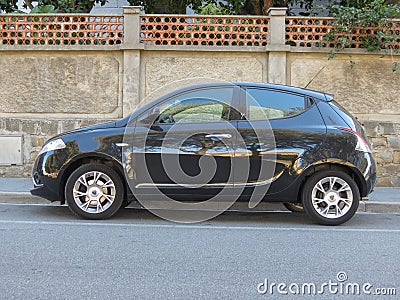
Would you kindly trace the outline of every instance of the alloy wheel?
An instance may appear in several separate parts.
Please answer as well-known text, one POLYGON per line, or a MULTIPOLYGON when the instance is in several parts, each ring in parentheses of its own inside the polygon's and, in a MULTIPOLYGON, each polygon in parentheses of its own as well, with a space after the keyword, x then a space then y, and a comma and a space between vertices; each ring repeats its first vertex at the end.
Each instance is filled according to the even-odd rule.
POLYGON ((353 203, 353 193, 351 188, 349 184, 344 180, 338 177, 325 177, 317 182, 312 190, 312 204, 316 212, 324 218, 335 219, 339 218, 347 214, 351 208, 353 203))
POLYGON ((102 172, 98 171, 91 171, 85 173, 78 178, 75 182, 73 189, 73 198, 76 204, 83 212, 94 214, 101 213, 107 210, 113 203, 115 199, 116 193, 116 189, 115 184, 111 178, 106 174, 102 172))

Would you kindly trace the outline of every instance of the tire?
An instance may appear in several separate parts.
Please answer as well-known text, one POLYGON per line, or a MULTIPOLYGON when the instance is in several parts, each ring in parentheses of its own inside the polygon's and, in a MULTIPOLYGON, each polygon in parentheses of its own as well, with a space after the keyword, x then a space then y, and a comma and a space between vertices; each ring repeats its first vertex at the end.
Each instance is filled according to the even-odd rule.
POLYGON ((286 207, 285 208, 292 212, 298 213, 302 213, 304 212, 304 208, 302 204, 301 203, 285 202, 282 204, 286 207))
POLYGON ((339 225, 351 219, 358 209, 360 197, 360 193, 357 185, 351 177, 342 171, 334 170, 325 170, 314 174, 308 178, 304 185, 302 192, 302 201, 305 212, 312 220, 322 225, 339 225))
POLYGON ((66 201, 71 211, 78 216, 87 219, 105 219, 109 218, 117 212, 121 206, 124 199, 124 187, 120 177, 113 169, 105 165, 97 164, 87 164, 80 167, 71 174, 67 181, 65 189, 65 195, 66 201))

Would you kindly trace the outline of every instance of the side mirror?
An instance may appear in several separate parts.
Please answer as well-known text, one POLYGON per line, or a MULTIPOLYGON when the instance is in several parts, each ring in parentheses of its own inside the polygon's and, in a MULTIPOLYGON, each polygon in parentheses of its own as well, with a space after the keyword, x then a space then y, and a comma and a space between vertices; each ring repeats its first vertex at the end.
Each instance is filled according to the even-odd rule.
POLYGON ((160 108, 156 106, 156 107, 153 108, 151 115, 157 115, 157 117, 160 113, 160 108))
POLYGON ((138 121, 143 125, 153 125, 153 123, 157 120, 159 115, 160 115, 160 111, 159 107, 154 107, 148 115, 148 116, 138 121))

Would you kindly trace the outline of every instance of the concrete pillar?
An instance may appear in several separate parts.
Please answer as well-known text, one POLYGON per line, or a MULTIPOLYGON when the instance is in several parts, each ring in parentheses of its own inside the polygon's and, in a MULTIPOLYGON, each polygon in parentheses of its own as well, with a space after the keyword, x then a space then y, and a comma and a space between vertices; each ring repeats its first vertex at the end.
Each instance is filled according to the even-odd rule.
POLYGON ((274 45, 285 45, 285 21, 287 8, 282 8, 276 7, 278 8, 270 8, 268 12, 269 18, 270 16, 269 29, 269 44, 274 45))
POLYGON ((127 46, 131 44, 136 44, 136 45, 140 43, 140 18, 141 6, 124 6, 123 8, 124 20, 124 45, 127 46))
POLYGON ((290 46, 285 45, 286 40, 285 35, 285 20, 287 8, 270 8, 268 13, 270 17, 269 28, 269 42, 267 47, 268 57, 268 82, 272 83, 281 84, 286 84, 286 73, 287 53, 290 49, 290 46))
POLYGON ((140 101, 140 76, 141 54, 141 50, 143 46, 140 42, 140 16, 141 6, 134 6, 132 7, 123 7, 124 13, 124 43, 121 48, 123 51, 123 93, 122 97, 123 109, 123 115, 124 117, 132 113, 135 107, 140 101))
POLYGON ((123 53, 124 58, 123 67, 123 93, 122 97, 123 109, 123 117, 127 116, 134 111, 135 106, 140 102, 140 77, 141 55, 141 50, 129 50, 125 49, 123 53))
POLYGON ((286 66, 287 62, 286 57, 286 52, 282 52, 272 51, 268 53, 268 82, 270 83, 281 84, 286 84, 286 66))

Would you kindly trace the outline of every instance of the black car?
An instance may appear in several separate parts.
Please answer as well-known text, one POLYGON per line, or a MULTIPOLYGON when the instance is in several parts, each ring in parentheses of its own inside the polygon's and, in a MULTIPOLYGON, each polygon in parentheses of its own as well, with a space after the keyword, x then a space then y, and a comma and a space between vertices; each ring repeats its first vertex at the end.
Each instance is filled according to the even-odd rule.
POLYGON ((67 132, 50 139, 43 147, 35 161, 33 173, 34 188, 31 193, 53 201, 66 202, 73 213, 81 217, 92 219, 102 219, 110 217, 120 208, 135 200, 139 201, 172 199, 178 203, 194 203, 200 205, 212 199, 217 206, 226 209, 235 201, 249 201, 252 208, 261 201, 282 202, 292 211, 304 210, 316 222, 327 225, 338 225, 350 219, 356 212, 361 198, 371 193, 376 182, 376 167, 361 124, 327 94, 295 87, 257 83, 214 83, 187 87, 166 95, 139 109, 127 117, 115 122, 91 126, 67 132))

